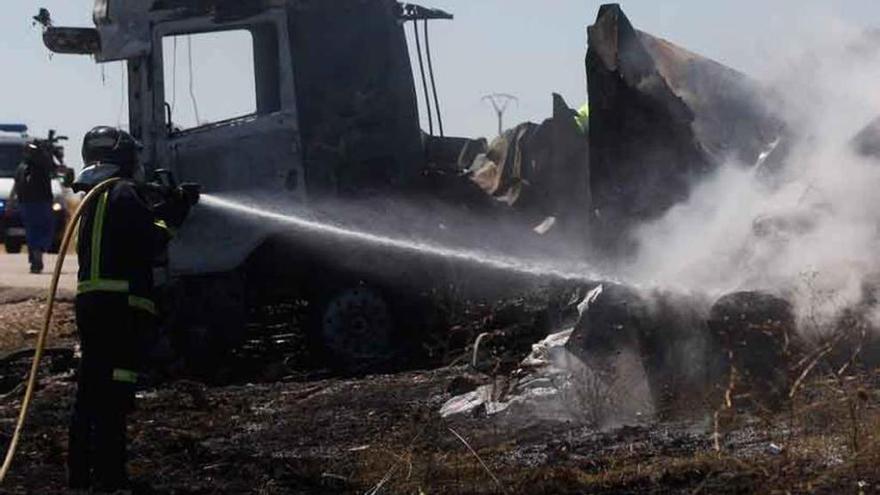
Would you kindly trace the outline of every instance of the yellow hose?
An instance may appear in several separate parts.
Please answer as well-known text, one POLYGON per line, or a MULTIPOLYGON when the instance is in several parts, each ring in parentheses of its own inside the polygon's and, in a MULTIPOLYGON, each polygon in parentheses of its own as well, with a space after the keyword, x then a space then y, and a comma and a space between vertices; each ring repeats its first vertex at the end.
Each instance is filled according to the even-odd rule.
POLYGON ((63 237, 58 256, 55 265, 54 272, 49 291, 43 326, 38 338, 26 389, 17 423, 0 472, 0 485, 4 481, 13 461, 23 428, 36 384, 39 366, 45 346, 51 321, 57 289, 64 261, 77 225, 83 214, 87 205, 116 182, 120 180, 119 178, 111 178, 94 187, 84 198, 69 222, 63 237))

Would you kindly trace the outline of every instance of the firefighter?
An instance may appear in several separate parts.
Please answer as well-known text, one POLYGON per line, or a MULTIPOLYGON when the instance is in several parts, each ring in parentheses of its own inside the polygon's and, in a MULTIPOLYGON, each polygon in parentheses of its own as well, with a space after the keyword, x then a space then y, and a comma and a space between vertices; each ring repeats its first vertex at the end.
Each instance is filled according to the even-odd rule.
POLYGON ((74 184, 74 191, 87 191, 108 178, 122 178, 88 205, 80 226, 77 249, 79 265, 76 317, 82 353, 76 397, 69 430, 69 484, 72 489, 119 490, 130 486, 126 471, 126 416, 133 409, 135 388, 144 355, 155 336, 156 308, 153 299, 153 266, 166 250, 171 230, 181 225, 191 208, 198 200, 198 190, 170 187, 159 202, 154 201, 153 189, 143 182, 143 171, 138 165, 139 143, 126 132, 110 127, 96 127, 85 135, 82 151, 85 168, 74 184))

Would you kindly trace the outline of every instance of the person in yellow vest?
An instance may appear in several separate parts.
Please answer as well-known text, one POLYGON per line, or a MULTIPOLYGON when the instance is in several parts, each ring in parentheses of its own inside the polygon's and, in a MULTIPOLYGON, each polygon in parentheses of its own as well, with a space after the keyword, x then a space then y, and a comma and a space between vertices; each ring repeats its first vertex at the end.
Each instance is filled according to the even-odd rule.
POLYGON ((575 120, 582 133, 585 134, 589 131, 589 118, 590 112, 589 107, 589 103, 585 103, 576 113, 575 120))

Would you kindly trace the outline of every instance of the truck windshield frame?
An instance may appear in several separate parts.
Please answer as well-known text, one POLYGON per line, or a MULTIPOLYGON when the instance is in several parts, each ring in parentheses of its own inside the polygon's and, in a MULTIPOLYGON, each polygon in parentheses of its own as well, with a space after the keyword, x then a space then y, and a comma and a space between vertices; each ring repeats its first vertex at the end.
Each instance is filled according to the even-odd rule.
MULTIPOLYGON (((162 123, 171 138, 235 124, 278 112, 285 109, 281 69, 281 36, 280 29, 284 22, 267 12, 258 16, 226 24, 219 24, 209 18, 194 18, 181 21, 172 21, 158 25, 154 33, 154 48, 155 66, 161 69, 156 81, 156 101, 165 111, 160 112, 162 123), (227 33, 237 31, 249 32, 252 41, 253 85, 254 108, 251 112, 213 121, 209 121, 183 129, 169 129, 170 94, 171 74, 165 74, 166 58, 173 56, 164 52, 164 41, 169 38, 227 33)), ((187 94, 181 95, 178 88, 177 102, 178 106, 191 97, 187 94)), ((178 52, 178 57, 186 57, 186 52, 178 52)), ((173 124, 174 115, 170 116, 173 124)))

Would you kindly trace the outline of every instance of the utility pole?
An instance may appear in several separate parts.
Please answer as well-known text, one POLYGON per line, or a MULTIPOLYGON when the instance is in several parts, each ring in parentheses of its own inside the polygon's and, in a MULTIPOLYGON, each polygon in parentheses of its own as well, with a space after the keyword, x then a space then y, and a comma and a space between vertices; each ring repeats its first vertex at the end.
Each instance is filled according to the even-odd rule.
POLYGON ((511 102, 518 103, 518 98, 510 94, 494 93, 485 96, 481 99, 484 101, 489 101, 496 113, 498 124, 498 134, 500 137, 503 133, 503 118, 505 113, 511 102))

